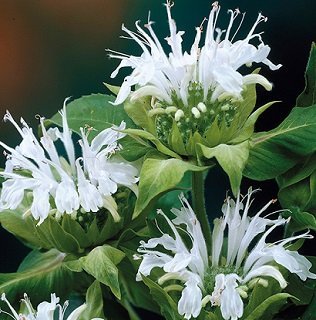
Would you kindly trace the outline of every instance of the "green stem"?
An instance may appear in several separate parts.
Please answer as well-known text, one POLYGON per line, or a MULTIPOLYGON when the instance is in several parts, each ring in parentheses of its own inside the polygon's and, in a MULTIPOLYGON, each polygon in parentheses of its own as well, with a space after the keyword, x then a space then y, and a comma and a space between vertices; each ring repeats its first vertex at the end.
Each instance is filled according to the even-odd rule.
POLYGON ((200 222, 202 230, 206 243, 208 249, 208 253, 211 254, 211 230, 206 211, 205 204, 205 196, 203 172, 192 172, 192 196, 193 208, 199 222, 200 222))

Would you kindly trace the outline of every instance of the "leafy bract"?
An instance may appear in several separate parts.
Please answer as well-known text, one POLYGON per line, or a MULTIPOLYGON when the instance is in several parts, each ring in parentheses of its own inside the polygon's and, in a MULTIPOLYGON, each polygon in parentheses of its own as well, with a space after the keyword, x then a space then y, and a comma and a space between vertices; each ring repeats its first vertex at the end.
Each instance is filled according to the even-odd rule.
POLYGON ((206 147, 201 144, 198 145, 200 149, 201 154, 208 159, 215 157, 221 167, 226 173, 228 175, 233 193, 237 195, 240 185, 242 177, 242 173, 246 164, 248 158, 249 152, 249 144, 247 140, 243 142, 235 145, 221 144, 215 147, 211 148, 206 147))
POLYGON ((139 196, 136 202, 135 209, 133 217, 135 218, 150 205, 153 200, 167 191, 175 189, 180 182, 187 171, 202 171, 208 168, 206 167, 201 167, 193 165, 189 162, 178 159, 169 159, 163 160, 148 158, 144 162, 141 170, 139 186, 139 196))
POLYGON ((102 283, 108 286, 116 297, 120 300, 121 294, 119 283, 119 272, 117 266, 125 256, 123 252, 109 245, 103 245, 95 248, 85 256, 80 259, 83 269, 97 280, 102 283))
POLYGON ((150 133, 155 134, 156 131, 154 119, 148 115, 148 112, 151 108, 150 101, 151 97, 147 97, 136 100, 135 102, 127 101, 124 104, 124 108, 129 117, 132 119, 137 126, 141 127, 150 133))
MULTIPOLYGON (((41 248, 48 249, 55 248, 62 252, 71 253, 81 253, 87 248, 99 245, 115 235, 122 229, 125 222, 128 223, 129 217, 128 213, 124 211, 122 220, 116 223, 110 214, 104 213, 104 218, 103 225, 99 227, 96 216, 85 228, 77 221, 67 214, 62 217, 58 222, 54 217, 48 216, 41 225, 37 225, 38 222, 31 216, 24 217, 20 209, 14 211, 6 210, 0 213, 0 222, 5 229, 13 234, 23 242, 29 246, 36 248, 41 248)), ((132 205, 128 200, 126 205, 132 205)))
POLYGON ((86 301, 87 307, 80 316, 78 320, 90 320, 94 318, 100 318, 104 319, 103 306, 103 300, 101 287, 99 282, 98 281, 94 281, 90 287, 88 289, 86 295, 86 301))

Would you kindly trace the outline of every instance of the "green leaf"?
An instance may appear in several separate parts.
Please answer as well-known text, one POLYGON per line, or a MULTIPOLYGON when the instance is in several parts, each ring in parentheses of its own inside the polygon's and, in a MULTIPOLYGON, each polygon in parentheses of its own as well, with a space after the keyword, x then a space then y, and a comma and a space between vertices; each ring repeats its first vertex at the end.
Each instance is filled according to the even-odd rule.
POLYGON ((256 320, 260 319, 265 320, 272 319, 272 314, 268 315, 267 312, 269 312, 271 308, 274 309, 274 313, 278 311, 286 302, 287 299, 294 296, 286 293, 279 293, 271 296, 266 299, 257 307, 250 313, 250 315, 245 318, 242 319, 247 320, 256 320))
POLYGON ((36 229, 39 238, 49 245, 46 245, 46 248, 55 248, 62 252, 71 253, 77 253, 81 251, 80 246, 78 242, 74 236, 64 230, 59 223, 55 218, 48 216, 41 225, 37 226, 36 229))
POLYGON ((279 190, 278 198, 283 208, 290 209, 292 218, 288 227, 288 230, 295 232, 306 228, 315 229, 316 227, 316 152, 299 163, 281 176, 277 177, 277 181, 280 189, 279 190))
POLYGON ((136 261, 132 259, 135 252, 135 248, 139 246, 140 237, 135 238, 131 241, 135 243, 134 248, 130 250, 126 248, 121 248, 130 259, 123 259, 120 264, 119 268, 122 272, 120 274, 120 280, 122 295, 122 301, 124 306, 125 304, 127 309, 130 309, 129 303, 130 304, 136 307, 144 309, 152 312, 159 313, 159 307, 155 301, 152 298, 150 294, 149 289, 142 281, 136 281, 136 274, 138 269, 139 261, 136 266, 136 261))
POLYGON ((305 74, 305 86, 304 90, 298 97, 296 102, 296 106, 299 107, 307 107, 316 104, 316 47, 315 43, 312 43, 310 54, 305 74))
POLYGON ((0 220, 2 227, 11 233, 25 244, 33 248, 45 248, 46 244, 38 237, 36 230, 36 225, 33 218, 29 216, 24 218, 22 216, 22 212, 19 210, 12 211, 10 210, 7 210, 0 212, 0 220))
POLYGON ((147 277, 142 277, 143 282, 149 287, 150 291, 151 294, 154 300, 156 301, 160 308, 161 313, 165 318, 167 320, 180 320, 184 318, 179 315, 179 314, 177 310, 177 306, 176 304, 170 296, 157 284, 155 282, 151 280, 147 277))
POLYGON ((304 313, 301 319, 302 320, 315 320, 316 308, 316 292, 314 292, 313 300, 311 302, 304 313))
MULTIPOLYGON (((297 305, 307 305, 312 303, 313 297, 316 292, 316 281, 313 279, 308 279, 305 281, 303 281, 295 274, 290 273, 288 279, 287 278, 288 285, 285 290, 286 290, 286 292, 296 297, 297 298, 292 301, 297 305)), ((316 271, 316 257, 306 257, 312 264, 311 272, 315 273, 316 271)))
MULTIPOLYGON (((245 307, 243 315, 243 319, 248 317, 252 315, 253 311, 263 303, 268 298, 277 294, 281 293, 282 289, 280 287, 279 283, 275 280, 270 278, 267 287, 265 287, 257 283, 254 287, 250 293, 248 302, 246 306, 245 307)), ((271 318, 266 315, 267 319, 271 318)))
POLYGON ((200 167, 179 159, 174 159, 160 160, 148 158, 144 162, 140 173, 139 192, 139 196, 136 202, 133 218, 135 218, 144 210, 148 207, 155 198, 170 190, 175 189, 180 182, 187 171, 202 171, 208 168, 206 167, 200 167))
POLYGON ((245 176, 255 180, 262 180, 271 179, 285 172, 292 167, 304 157, 313 153, 316 149, 316 105, 305 108, 294 108, 286 119, 276 128, 268 132, 263 132, 254 134, 251 140, 251 147, 248 161, 244 171, 245 176))
POLYGON ((236 195, 239 189, 242 177, 242 173, 247 161, 249 153, 249 145, 248 140, 244 142, 236 145, 221 144, 215 147, 211 148, 206 147, 201 144, 198 145, 200 149, 201 154, 208 159, 215 157, 219 164, 226 173, 228 175, 233 193, 236 195))
POLYGON ((9 301, 16 305, 26 292, 31 299, 33 304, 36 305, 44 300, 50 301, 50 293, 56 293, 63 301, 67 298, 71 291, 80 285, 81 274, 72 272, 64 266, 64 260, 66 255, 54 249, 43 253, 34 250, 27 256, 19 269, 17 273, 0 274, 0 293, 6 293, 9 301))
POLYGON ((188 171, 184 174, 183 178, 177 186, 177 190, 170 191, 165 194, 161 197, 158 200, 155 205, 155 209, 160 209, 165 212, 169 212, 170 210, 171 209, 176 207, 180 205, 179 199, 179 195, 183 192, 186 196, 191 190, 192 176, 192 172, 188 171))
MULTIPOLYGON (((67 112, 67 119, 70 129, 80 134, 80 128, 89 127, 93 128, 89 134, 89 139, 92 139, 101 131, 112 126, 113 124, 118 125, 124 120, 127 128, 131 128, 135 127, 134 123, 127 115, 122 105, 115 106, 111 104, 115 99, 115 97, 101 94, 93 94, 88 96, 84 96, 69 103, 66 108, 67 112)), ((57 113, 49 120, 47 120, 48 124, 53 123, 62 126, 61 114, 57 113)))
POLYGON ((294 210, 298 208, 291 208, 290 207, 292 220, 291 219, 289 227, 292 232, 295 232, 303 230, 310 229, 316 230, 316 217, 312 214, 308 212, 296 210, 294 210))
POLYGON ((299 182, 310 176, 316 169, 316 153, 313 154, 308 156, 292 168, 283 174, 279 176, 276 178, 279 188, 282 189, 299 182))
POLYGON ((108 245, 105 245, 94 248, 87 256, 80 258, 82 265, 83 269, 97 280, 102 283, 108 286, 116 297, 120 300, 121 294, 119 284, 118 270, 117 266, 124 257, 126 255, 121 251, 108 245))
POLYGON ((90 287, 88 289, 86 295, 86 301, 87 307, 80 316, 78 320, 90 320, 94 318, 101 318, 103 319, 105 317, 103 311, 103 300, 101 287, 99 282, 98 281, 94 281, 90 287))
POLYGON ((118 153, 126 160, 131 162, 139 159, 149 153, 156 150, 155 149, 155 148, 146 141, 136 136, 127 136, 120 140, 120 145, 122 145, 122 149, 118 153))
POLYGON ((116 95, 119 93, 120 88, 119 86, 115 86, 104 82, 103 83, 108 90, 112 93, 116 95))

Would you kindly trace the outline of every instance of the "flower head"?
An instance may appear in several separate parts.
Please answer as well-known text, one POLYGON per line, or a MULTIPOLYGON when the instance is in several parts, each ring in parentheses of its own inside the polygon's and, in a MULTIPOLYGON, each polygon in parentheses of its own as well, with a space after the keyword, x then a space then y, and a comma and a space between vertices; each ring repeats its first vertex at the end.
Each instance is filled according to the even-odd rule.
MULTIPOLYGON (((164 49, 153 29, 153 22, 149 20, 144 29, 136 22, 136 32, 131 31, 123 25, 122 30, 141 47, 143 53, 139 56, 128 55, 111 51, 110 57, 121 60, 120 64, 112 74, 112 78, 116 77, 121 68, 129 67, 133 69, 132 73, 125 78, 114 103, 119 104, 129 99, 132 103, 143 97, 152 97, 151 106, 148 110, 148 116, 155 120, 158 138, 167 144, 170 144, 169 131, 176 125, 185 145, 196 131, 203 137, 207 135, 207 131, 215 122, 219 128, 233 127, 232 123, 237 121, 240 125, 241 121, 235 119, 240 117, 239 113, 246 113, 241 105, 248 88, 255 84, 259 84, 270 91, 272 87, 271 83, 264 77, 256 73, 243 74, 241 70, 242 66, 250 66, 254 63, 263 63, 273 70, 279 69, 282 65, 275 65, 267 58, 271 48, 264 43, 261 36, 262 32, 255 31, 259 24, 268 20, 260 13, 246 37, 240 40, 235 40, 244 19, 245 14, 241 14, 239 10, 229 10, 230 19, 226 30, 221 30, 217 26, 220 10, 219 2, 214 2, 205 28, 201 26, 196 28, 196 35, 189 52, 184 51, 182 47, 182 37, 185 31, 178 31, 171 14, 172 3, 168 0, 166 5, 170 34, 166 39, 171 51, 167 53, 164 49), (205 30, 204 43, 202 45, 202 30, 205 30), (235 24, 240 16, 240 23, 235 24), (131 90, 135 85, 135 91, 131 90)), ((182 153, 190 153, 187 147, 182 153)))
POLYGON ((244 301, 254 279, 259 283, 266 283, 265 279, 270 277, 275 279, 283 290, 287 284, 277 265, 281 265, 290 272, 298 275, 302 281, 308 278, 316 279, 316 274, 310 273, 311 263, 296 251, 291 251, 286 247, 291 241, 302 238, 312 238, 308 233, 288 238, 272 243, 266 242, 268 235, 277 227, 285 224, 288 221, 282 218, 272 219, 260 216, 273 201, 271 201, 252 217, 248 216, 253 191, 250 188, 246 197, 238 196, 237 200, 227 199, 223 206, 223 217, 214 221, 214 228, 212 236, 212 251, 209 259, 206 246, 199 222, 187 201, 181 197, 183 207, 179 210, 173 209, 176 218, 171 221, 163 212, 157 211, 167 220, 173 235, 164 234, 159 238, 150 239, 147 243, 142 241, 138 251, 142 256, 142 261, 139 267, 136 280, 141 280, 141 275, 149 276, 154 267, 162 268, 165 274, 158 279, 159 285, 164 285, 170 281, 178 281, 181 285, 173 285, 167 286, 168 290, 181 290, 182 294, 178 304, 178 312, 187 319, 198 316, 205 305, 210 302, 212 307, 220 307, 221 313, 225 320, 242 318, 243 313, 244 301), (227 249, 224 250, 224 235, 227 231, 227 249), (253 241, 259 236, 258 242, 253 241), (189 235, 185 239, 183 235, 189 235), (163 246, 164 250, 158 248, 163 246))
POLYGON ((107 209, 113 216, 114 220, 118 221, 120 217, 117 211, 117 206, 112 196, 117 190, 119 186, 125 186, 137 192, 137 169, 131 165, 111 156, 119 149, 118 140, 125 136, 120 131, 126 127, 124 121, 119 126, 106 129, 101 132, 89 143, 87 137, 87 133, 81 128, 82 138, 79 142, 82 150, 82 155, 76 158, 74 145, 68 125, 66 111, 66 103, 61 113, 63 131, 56 127, 46 130, 43 118, 39 119, 43 135, 39 141, 35 136, 32 130, 22 118, 20 127, 8 111, 3 120, 8 120, 16 127, 22 138, 21 144, 13 148, 0 141, 0 145, 8 151, 5 170, 0 173, 5 179, 2 188, 0 198, 0 211, 8 209, 14 210, 20 205, 26 194, 31 195, 32 203, 30 210, 33 217, 41 224, 47 217, 52 210, 57 210, 58 215, 75 213, 80 207, 87 212, 96 212, 101 208, 107 209), (56 144, 58 140, 62 143, 66 157, 62 157, 57 149, 56 144))
MULTIPOLYGON (((77 320, 86 308, 86 304, 83 304, 71 312, 71 313, 66 319, 65 314, 66 309, 68 306, 68 301, 65 302, 63 306, 59 304, 59 298, 54 294, 56 293, 51 294, 51 302, 44 301, 39 304, 36 311, 32 306, 31 302, 26 294, 24 294, 24 299, 21 300, 25 307, 25 312, 21 313, 17 313, 10 303, 7 299, 5 294, 3 293, 0 299, 5 302, 8 306, 11 312, 11 314, 1 309, 0 308, 0 312, 9 315, 12 319, 21 320, 52 320, 56 319, 61 320, 77 320)), ((100 318, 94 318, 93 320, 103 320, 100 318)))

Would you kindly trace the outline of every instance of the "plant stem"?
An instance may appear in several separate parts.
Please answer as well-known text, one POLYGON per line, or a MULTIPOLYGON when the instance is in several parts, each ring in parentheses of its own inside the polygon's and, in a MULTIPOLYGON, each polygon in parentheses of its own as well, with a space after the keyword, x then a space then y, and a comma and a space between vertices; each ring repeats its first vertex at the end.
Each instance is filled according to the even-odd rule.
POLYGON ((205 207, 205 196, 203 172, 192 172, 192 196, 193 208, 199 222, 200 222, 202 230, 206 243, 208 249, 208 253, 211 254, 211 231, 209 222, 205 207))

